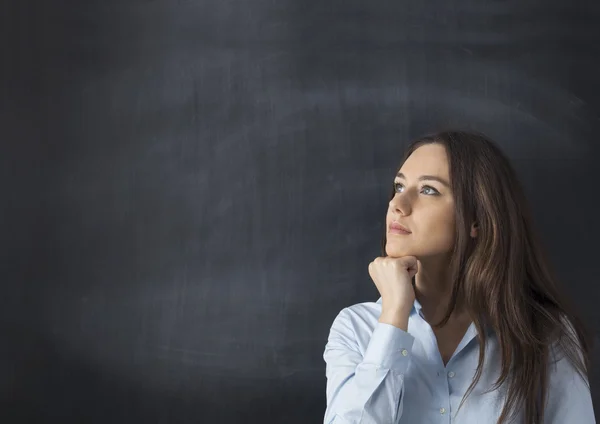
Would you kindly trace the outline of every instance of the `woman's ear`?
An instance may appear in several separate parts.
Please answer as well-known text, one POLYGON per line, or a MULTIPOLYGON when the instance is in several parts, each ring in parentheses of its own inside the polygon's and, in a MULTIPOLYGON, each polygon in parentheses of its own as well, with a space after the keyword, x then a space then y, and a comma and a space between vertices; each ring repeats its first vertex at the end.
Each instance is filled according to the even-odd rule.
POLYGON ((476 238, 478 234, 478 225, 476 222, 472 224, 471 228, 470 235, 472 238, 476 238))

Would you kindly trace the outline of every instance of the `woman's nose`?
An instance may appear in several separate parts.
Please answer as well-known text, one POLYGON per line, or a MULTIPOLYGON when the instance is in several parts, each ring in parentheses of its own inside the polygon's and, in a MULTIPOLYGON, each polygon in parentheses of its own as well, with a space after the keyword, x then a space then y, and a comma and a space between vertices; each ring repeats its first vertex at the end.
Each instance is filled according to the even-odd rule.
POLYGON ((409 213, 411 208, 406 195, 396 194, 390 201, 390 209, 395 212, 405 215, 409 213))

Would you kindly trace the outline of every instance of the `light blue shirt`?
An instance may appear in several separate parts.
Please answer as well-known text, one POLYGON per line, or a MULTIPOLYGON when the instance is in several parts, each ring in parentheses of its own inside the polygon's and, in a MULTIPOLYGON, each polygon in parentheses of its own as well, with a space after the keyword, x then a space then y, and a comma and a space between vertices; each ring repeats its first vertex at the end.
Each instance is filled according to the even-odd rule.
MULTIPOLYGON (((376 302, 362 303, 343 309, 333 322, 323 356, 326 363, 327 378, 325 424, 451 424, 495 424, 501 413, 506 395, 506 384, 494 391, 483 393, 493 385, 500 374, 500 353, 498 341, 492 330, 488 332, 485 362, 481 378, 456 416, 459 404, 474 377, 479 358, 479 348, 476 327, 472 323, 448 363, 444 366, 432 328, 423 318, 420 304, 416 300, 410 314, 407 332, 391 325, 378 322, 381 311, 381 298, 376 302)), ((544 424, 596 424, 590 390, 565 355, 549 366, 549 396, 545 414, 544 424)), ((520 411, 514 424, 524 424, 524 412, 520 411)))

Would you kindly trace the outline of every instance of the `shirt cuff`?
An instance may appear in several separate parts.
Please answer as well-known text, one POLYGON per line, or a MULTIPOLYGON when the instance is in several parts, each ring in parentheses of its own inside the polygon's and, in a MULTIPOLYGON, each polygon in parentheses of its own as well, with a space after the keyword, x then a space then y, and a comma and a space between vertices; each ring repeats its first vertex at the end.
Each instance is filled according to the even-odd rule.
POLYGON ((415 338, 408 333, 390 324, 382 323, 378 322, 374 330, 363 358, 363 362, 373 364, 380 367, 403 373, 407 370, 412 354, 412 349, 415 338))

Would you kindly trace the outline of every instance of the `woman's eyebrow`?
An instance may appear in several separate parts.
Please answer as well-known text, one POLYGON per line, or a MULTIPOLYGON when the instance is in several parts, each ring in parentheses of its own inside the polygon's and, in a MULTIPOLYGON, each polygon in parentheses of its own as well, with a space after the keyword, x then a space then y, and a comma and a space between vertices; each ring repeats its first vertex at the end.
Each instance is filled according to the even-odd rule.
MULTIPOLYGON (((450 186, 448 182, 442 178, 438 177, 439 176, 427 175, 423 175, 417 178, 418 182, 419 181, 431 180, 439 182, 449 188, 450 188, 450 186)), ((398 172, 396 176, 396 177, 404 179, 406 179, 405 175, 401 172, 398 172)))

